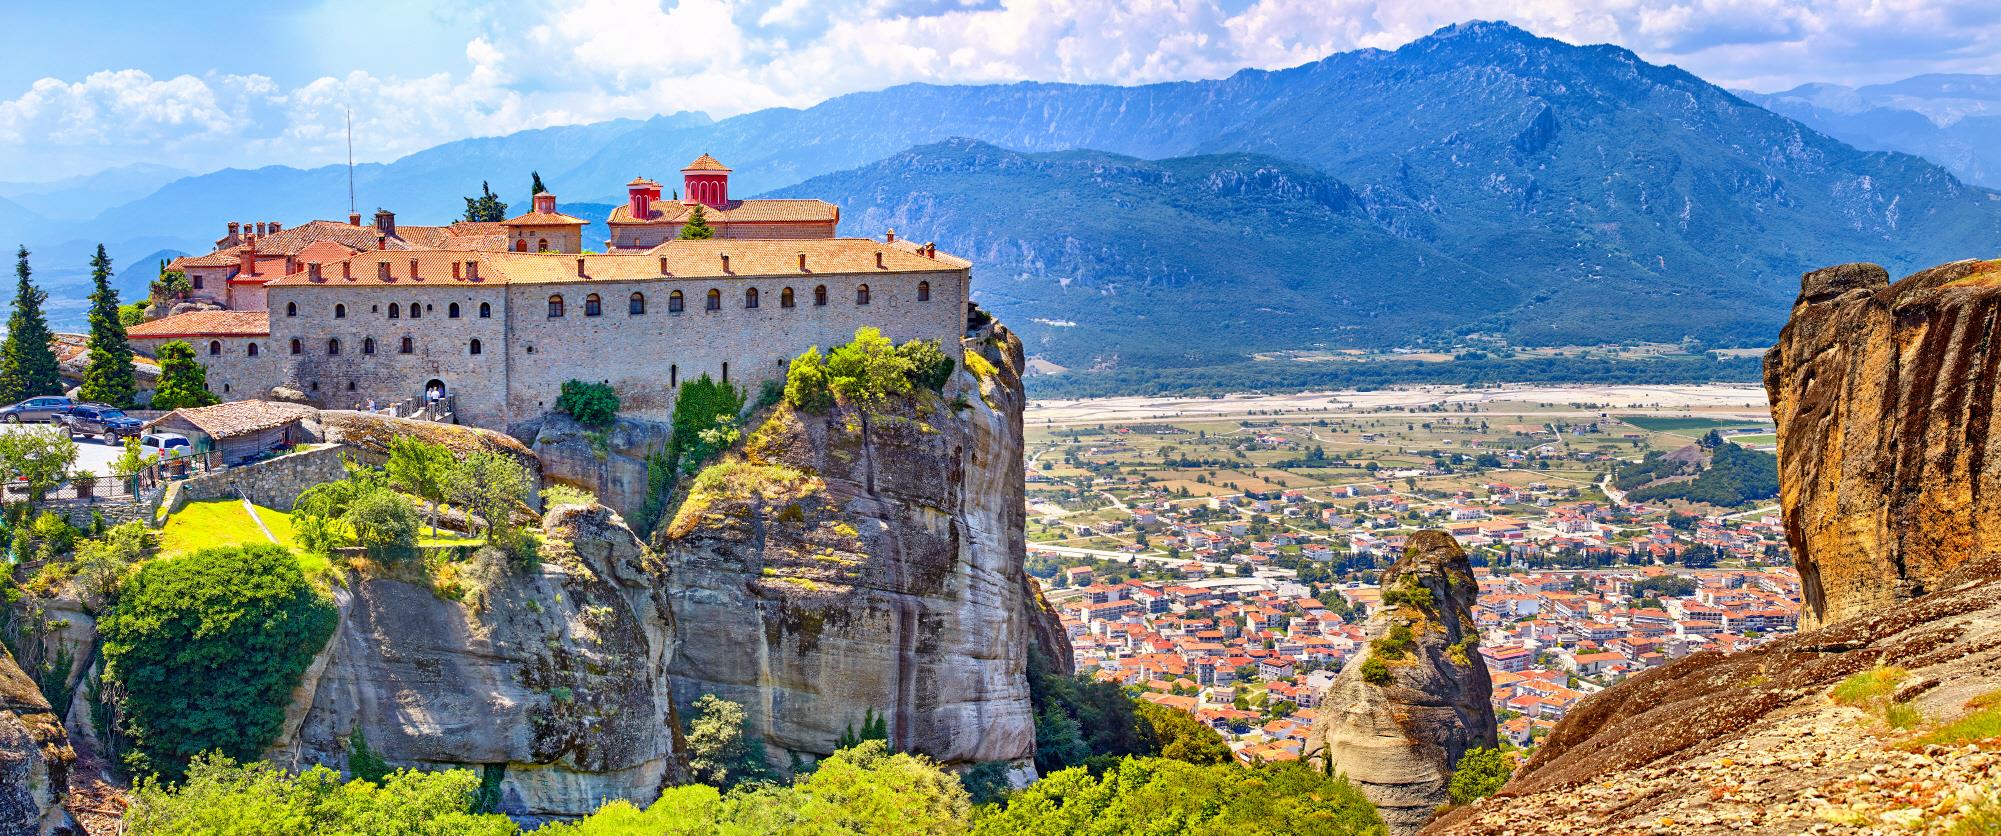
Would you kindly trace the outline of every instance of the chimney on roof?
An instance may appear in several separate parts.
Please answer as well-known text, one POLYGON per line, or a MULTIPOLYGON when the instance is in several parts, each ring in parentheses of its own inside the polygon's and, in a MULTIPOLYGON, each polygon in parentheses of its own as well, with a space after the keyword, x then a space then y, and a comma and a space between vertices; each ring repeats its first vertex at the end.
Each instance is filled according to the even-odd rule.
POLYGON ((470 260, 466 262, 466 275, 469 280, 479 280, 478 268, 479 262, 476 260, 470 260))
POLYGON ((456 280, 461 278, 461 263, 457 261, 453 261, 452 266, 452 278, 456 280))
POLYGON ((724 273, 730 273, 730 257, 727 253, 720 256, 721 260, 721 268, 724 273))
POLYGON ((416 258, 409 259, 409 277, 414 280, 420 279, 419 262, 416 258))
POLYGON ((388 281, 391 279, 390 266, 389 262, 385 261, 378 262, 377 279, 383 281, 388 281))
POLYGON ((307 264, 309 280, 319 282, 324 280, 322 268, 321 264, 317 262, 312 262, 307 264))
POLYGON ((533 212, 552 214, 556 212, 556 196, 546 191, 532 195, 533 212))
POLYGON ((347 260, 341 261, 343 279, 352 280, 351 261, 347 260))
POLYGON ((582 256, 576 257, 576 274, 580 277, 586 277, 586 259, 582 256))
POLYGON ((378 251, 386 250, 386 245, 387 237, 379 232, 376 237, 377 247, 378 251))
POLYGON ((807 266, 807 254, 803 252, 798 253, 798 267, 800 272, 809 272, 807 266))
POLYGON ((280 222, 270 222, 268 227, 271 234, 276 234, 282 231, 282 227, 280 222))
POLYGON ((267 234, 267 222, 258 222, 255 224, 256 228, 256 234, 262 236, 267 234))
POLYGON ((876 267, 879 269, 885 268, 885 261, 883 251, 875 251, 875 257, 876 267))
POLYGON ((385 209, 378 209, 374 216, 376 229, 384 236, 396 236, 396 230, 395 217, 393 213, 385 209))
POLYGON ((659 258, 659 272, 663 275, 669 275, 670 273, 668 266, 668 260, 665 256, 659 258))
POLYGON ((935 259, 936 255, 935 242, 926 242, 923 246, 924 254, 926 257, 935 259))
POLYGON ((236 238, 240 232, 240 222, 229 222, 227 225, 228 237, 232 239, 236 238))
POLYGON ((886 242, 893 243, 896 239, 896 234, 895 229, 891 228, 887 230, 886 237, 886 242))
POLYGON ((349 216, 349 222, 351 226, 359 227, 361 224, 361 215, 357 212, 351 212, 349 216))
POLYGON ((239 254, 239 276, 246 278, 255 275, 255 263, 257 255, 255 236, 247 236, 244 247, 239 254))

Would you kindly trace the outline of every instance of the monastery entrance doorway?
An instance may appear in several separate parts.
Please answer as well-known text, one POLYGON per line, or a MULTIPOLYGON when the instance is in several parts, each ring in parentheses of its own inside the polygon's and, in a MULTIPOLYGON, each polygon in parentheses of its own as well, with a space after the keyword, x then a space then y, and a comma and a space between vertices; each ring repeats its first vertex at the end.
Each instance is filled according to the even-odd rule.
POLYGON ((432 379, 425 385, 423 395, 426 402, 435 402, 444 400, 449 393, 445 383, 438 379, 432 379))

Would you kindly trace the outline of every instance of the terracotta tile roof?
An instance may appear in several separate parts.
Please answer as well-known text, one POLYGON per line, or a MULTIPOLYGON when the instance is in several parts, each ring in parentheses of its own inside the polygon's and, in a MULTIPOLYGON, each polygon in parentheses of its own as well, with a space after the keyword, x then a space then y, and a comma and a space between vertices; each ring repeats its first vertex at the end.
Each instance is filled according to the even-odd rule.
POLYGON ((704 153, 686 166, 682 171, 720 171, 727 172, 731 170, 707 153, 704 153))
POLYGON ((316 415, 318 410, 302 405, 273 401, 248 400, 230 402, 204 407, 178 409, 145 424, 148 429, 177 416, 216 438, 226 438, 274 428, 316 415))
MULTIPOLYGON (((752 200, 733 200, 722 208, 704 206, 705 220, 710 223, 816 222, 836 223, 839 217, 838 207, 824 201, 813 199, 756 199, 752 200)), ((672 201, 652 202, 648 218, 634 219, 629 204, 622 204, 613 209, 608 224, 676 224, 684 222, 692 212, 692 206, 672 201)))
POLYGON ((598 254, 588 255, 494 252, 471 254, 441 251, 361 252, 343 261, 351 267, 343 278, 341 260, 322 265, 322 279, 316 282, 303 270, 270 284, 287 286, 367 286, 475 284, 530 284, 633 280, 771 277, 799 277, 803 281, 815 275, 932 272, 965 269, 970 263, 950 256, 925 257, 901 246, 865 239, 748 240, 714 239, 699 241, 671 240, 641 254, 598 254), (477 280, 465 267, 466 261, 478 263, 477 280), (807 271, 799 270, 799 254, 806 254, 807 271), (730 255, 730 270, 723 271, 722 255, 730 255), (577 259, 584 260, 584 276, 577 275, 577 259), (411 260, 418 262, 414 279, 410 271, 411 260), (454 262, 460 266, 458 279, 453 277, 454 262), (876 253, 883 255, 878 268, 876 253))
POLYGON ((268 318, 266 311, 194 311, 147 322, 128 328, 128 337, 154 339, 187 337, 246 336, 264 336, 269 334, 268 318))
POLYGON ((558 212, 528 212, 505 221, 501 224, 506 227, 526 226, 587 225, 588 221, 558 212))
POLYGON ((628 187, 635 186, 659 186, 657 182, 639 175, 632 181, 628 183, 628 187))

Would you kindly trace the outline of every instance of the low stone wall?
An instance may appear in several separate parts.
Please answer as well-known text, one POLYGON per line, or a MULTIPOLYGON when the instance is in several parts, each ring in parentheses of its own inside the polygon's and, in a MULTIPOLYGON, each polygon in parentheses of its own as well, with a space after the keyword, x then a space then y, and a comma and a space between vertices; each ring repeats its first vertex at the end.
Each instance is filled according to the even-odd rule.
POLYGON ((44 511, 57 514, 78 528, 88 531, 92 523, 93 512, 102 516, 107 526, 113 526, 132 521, 150 521, 155 506, 144 497, 137 498, 127 495, 109 498, 91 498, 52 500, 37 506, 37 514, 44 511))
POLYGON ((237 466, 187 479, 176 486, 169 512, 177 511, 190 502, 239 497, 246 498, 256 505, 289 512, 299 494, 312 486, 344 478, 343 454, 352 452, 339 445, 327 445, 288 454, 257 463, 237 466))

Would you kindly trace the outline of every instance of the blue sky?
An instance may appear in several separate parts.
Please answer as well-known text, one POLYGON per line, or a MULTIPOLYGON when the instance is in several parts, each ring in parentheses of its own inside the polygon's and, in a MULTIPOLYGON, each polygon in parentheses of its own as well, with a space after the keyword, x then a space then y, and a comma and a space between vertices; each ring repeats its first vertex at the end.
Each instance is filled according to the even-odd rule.
POLYGON ((388 160, 447 140, 550 125, 698 109, 719 118, 768 106, 806 106, 832 96, 913 81, 952 83, 1036 80, 1125 84, 1221 76, 1243 67, 1282 68, 1360 47, 1393 48, 1451 22, 1503 18, 1543 35, 1579 43, 1616 42, 1657 63, 1675 63, 1724 85, 1772 92, 1808 81, 1866 84, 1930 72, 2001 72, 2001 2, 1986 0, 1132 0, 1113 3, 1078 0, 524 0, 498 5, 475 2, 132 2, 22 3, 9 10, 5 62, 0 62, 0 181, 51 179, 139 161, 201 171, 272 164, 320 165, 343 158, 342 112, 354 107, 360 159, 388 160))

